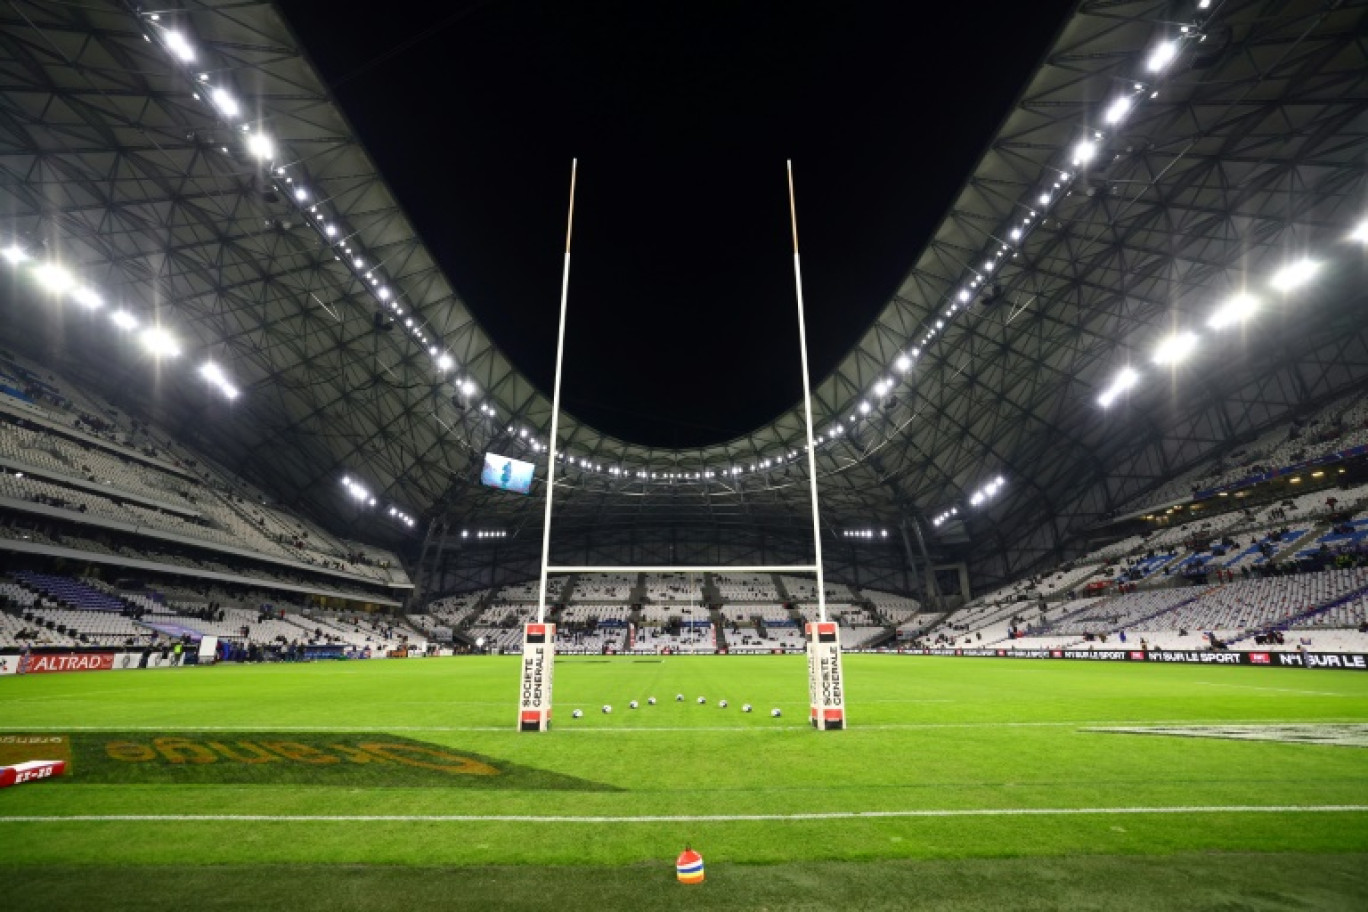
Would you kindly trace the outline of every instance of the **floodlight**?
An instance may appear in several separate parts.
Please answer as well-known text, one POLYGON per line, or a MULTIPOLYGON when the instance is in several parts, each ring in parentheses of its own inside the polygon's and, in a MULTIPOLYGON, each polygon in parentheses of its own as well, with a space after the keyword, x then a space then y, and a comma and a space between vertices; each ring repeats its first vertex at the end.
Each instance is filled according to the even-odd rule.
POLYGON ((1183 331, 1174 334, 1163 340, 1155 350, 1153 357, 1154 362, 1161 365, 1170 364, 1175 364, 1185 359, 1195 348, 1198 342, 1197 336, 1193 332, 1183 331))
POLYGON ((1078 165, 1085 164, 1093 158, 1097 151, 1097 142, 1091 139, 1084 139, 1077 144, 1074 151, 1073 160, 1073 164, 1078 165))
POLYGON ((1350 239, 1362 243, 1368 244, 1368 218, 1361 222, 1350 236, 1350 239))
POLYGON ((868 414, 871 410, 871 404, 867 401, 861 401, 859 405, 859 410, 861 414, 868 414))
POLYGON ((1022 231, 1020 227, 1016 227, 1011 231, 1010 235, 1013 240, 1019 240, 1022 235, 1022 231))
POLYGON ((352 262, 353 266, 358 269, 363 268, 364 262, 362 258, 358 257, 355 257, 352 262))
POLYGON ((476 385, 471 379, 467 379, 461 382, 461 392, 467 396, 473 395, 477 389, 476 385))
POLYGON ((1321 264, 1311 260, 1303 258, 1284 267, 1272 276, 1270 283, 1275 290, 1282 292, 1289 292, 1309 282, 1319 270, 1321 264))
POLYGON ((895 364, 896 368, 901 372, 905 373, 911 368, 912 364, 910 358, 906 355, 900 355, 895 364))
POLYGON ((103 299, 97 292, 90 288, 85 286, 79 286, 72 291, 72 297, 79 304, 89 310, 96 310, 100 308, 104 305, 103 299))
POLYGON ((240 113, 240 106, 236 99, 226 90, 222 88, 213 88, 211 95, 211 99, 225 117, 234 120, 240 113))
POLYGON ((275 149, 273 140, 266 134, 258 132, 250 135, 247 140, 247 147, 250 153, 259 160, 268 161, 275 157, 275 149))
POLYGON ((58 294, 68 291, 76 284, 76 280, 68 270, 56 263, 49 262, 39 265, 35 270, 35 276, 47 291, 58 294))
POLYGON ((1040 195, 1039 199, 1039 203, 1043 206, 1049 204, 1051 196, 1048 192, 1045 192, 1040 195))
POLYGON ((126 311, 120 310, 111 314, 111 319, 118 328, 126 331, 134 329, 138 326, 138 320, 131 314, 126 311))
POLYGON ((27 252, 16 243, 10 245, 3 250, 3 257, 12 265, 18 265, 29 259, 27 252))
POLYGON ((215 362, 206 362, 201 366, 200 371, 201 376, 208 381, 217 385, 222 385, 228 382, 227 378, 220 367, 215 362))
POLYGON ((387 300, 391 297, 392 291, 386 286, 381 286, 376 291, 377 297, 383 301, 387 300))
POLYGON ((1109 105, 1104 115, 1105 122, 1112 125, 1119 123, 1129 112, 1133 104, 1133 99, 1129 96, 1120 96, 1109 105))
POLYGON ((178 31, 168 29, 163 35, 164 41, 170 51, 181 61, 187 63, 195 61, 195 53, 194 49, 184 35, 178 31))
POLYGON ((1111 384, 1098 398, 1099 404, 1104 408, 1109 407, 1116 398, 1136 385, 1139 379, 1139 373, 1131 367, 1125 367, 1118 374, 1111 384))
POLYGON ((332 223, 326 224, 324 229, 327 236, 332 237, 336 236, 338 230, 336 225, 332 223))
POLYGON ((877 395, 882 396, 886 394, 891 387, 891 382, 887 379, 882 379, 875 384, 875 391, 877 395))
POLYGON ((169 332, 160 326, 151 326, 143 332, 140 339, 146 349, 155 356, 177 357, 181 351, 179 344, 169 332))
POLYGON ((1159 72, 1169 65, 1177 55, 1179 43, 1175 40, 1169 40, 1160 44, 1152 51, 1148 60, 1147 67, 1150 72, 1159 72))
POLYGON ((1234 324, 1243 322, 1256 311, 1259 305, 1258 299, 1248 293, 1241 293, 1231 298, 1213 313, 1207 323, 1210 328, 1219 330, 1234 324))

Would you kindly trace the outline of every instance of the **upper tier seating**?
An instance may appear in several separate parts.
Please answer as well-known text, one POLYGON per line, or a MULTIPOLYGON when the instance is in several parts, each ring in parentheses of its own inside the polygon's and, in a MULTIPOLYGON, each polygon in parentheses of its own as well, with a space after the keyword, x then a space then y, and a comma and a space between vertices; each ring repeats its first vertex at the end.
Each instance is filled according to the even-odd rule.
POLYGON ((126 416, 88 392, 10 354, 0 352, 0 386, 10 390, 0 396, 0 470, 0 498, 70 511, 92 519, 128 524, 144 534, 160 532, 183 536, 219 549, 240 549, 272 559, 335 571, 376 582, 406 584, 409 580, 396 556, 376 548, 338 539, 319 527, 270 505, 266 496, 200 454, 193 453, 148 426, 126 416))
POLYGON ((1259 434, 1256 439, 1193 469, 1167 483, 1157 490, 1138 496, 1121 509, 1123 513, 1148 505, 1165 505, 1190 498, 1195 491, 1205 491, 1255 478, 1282 467, 1306 462, 1325 455, 1368 444, 1368 392, 1358 390, 1324 405, 1309 415, 1281 422, 1259 434))
POLYGON ((713 585, 723 601, 747 601, 762 602, 779 600, 779 594, 769 574, 724 574, 718 573, 710 575, 713 585))
POLYGON ((576 579, 573 596, 576 601, 597 602, 615 601, 627 604, 633 595, 638 583, 637 574, 579 574, 576 579))
POLYGON ((703 574, 671 573, 669 574, 645 574, 644 585, 647 599, 654 602, 673 602, 696 603, 702 599, 703 574))

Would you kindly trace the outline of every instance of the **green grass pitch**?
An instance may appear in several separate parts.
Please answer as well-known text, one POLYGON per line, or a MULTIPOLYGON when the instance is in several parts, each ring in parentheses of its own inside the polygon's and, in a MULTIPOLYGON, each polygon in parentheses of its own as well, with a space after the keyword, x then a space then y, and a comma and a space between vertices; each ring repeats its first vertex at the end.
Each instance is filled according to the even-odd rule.
POLYGON ((552 733, 515 732, 517 659, 491 657, 0 677, 0 735, 57 735, 74 761, 70 778, 0 791, 0 889, 22 908, 367 908, 564 908, 1175 908, 1368 908, 1368 747, 1093 732, 1107 726, 1333 723, 1368 724, 1368 676, 1348 672, 851 655, 844 658, 851 729, 821 734, 806 727, 806 669, 803 657, 558 658, 552 733), (674 884, 673 859, 687 842, 704 854, 709 879, 697 888, 674 884))

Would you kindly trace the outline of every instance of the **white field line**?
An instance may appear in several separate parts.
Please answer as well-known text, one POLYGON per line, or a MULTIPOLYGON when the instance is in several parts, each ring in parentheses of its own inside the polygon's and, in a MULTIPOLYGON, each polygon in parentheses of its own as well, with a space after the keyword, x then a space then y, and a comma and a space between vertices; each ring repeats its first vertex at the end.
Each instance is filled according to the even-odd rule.
POLYGON ((340 815, 194 814, 136 815, 0 815, 0 823, 95 823, 104 822, 157 823, 231 822, 272 823, 434 822, 465 823, 557 823, 580 824, 784 822, 905 818, 1003 817, 1106 815, 1171 815, 1249 813, 1368 813, 1368 805, 1281 805, 1261 806, 1237 805, 1233 806, 1181 806, 1090 808, 1002 808, 829 812, 788 814, 590 816, 542 815, 340 815))
POLYGON ((1345 694, 1336 692, 1323 692, 1294 689, 1269 687, 1263 687, 1222 682, 1211 682, 1199 681, 1193 683, 1204 686, 1212 686, 1254 690, 1259 691, 1284 693, 1302 695, 1310 695, 1340 697, 1349 697, 1358 695, 1345 694))
MULTIPOLYGON (((168 722, 157 726, 132 726, 115 723, 104 725, 0 725, 0 732, 36 733, 97 731, 132 732, 290 732, 313 733, 375 733, 430 732, 442 733, 485 732, 518 733, 514 724, 495 726, 382 726, 252 725, 248 724, 224 726, 185 725, 168 722)), ((1023 722, 1000 721, 933 723, 890 723, 852 726, 848 732, 876 731, 1038 727, 1077 728, 1081 731, 1098 726, 1160 727, 1186 725, 1282 725, 1305 724, 1362 724, 1364 717, 1322 719, 1225 719, 1033 721, 1023 722)), ((559 720, 554 734, 647 734, 661 732, 788 732, 811 729, 806 723, 772 724, 759 720, 753 725, 723 726, 628 726, 596 727, 593 723, 559 720)))

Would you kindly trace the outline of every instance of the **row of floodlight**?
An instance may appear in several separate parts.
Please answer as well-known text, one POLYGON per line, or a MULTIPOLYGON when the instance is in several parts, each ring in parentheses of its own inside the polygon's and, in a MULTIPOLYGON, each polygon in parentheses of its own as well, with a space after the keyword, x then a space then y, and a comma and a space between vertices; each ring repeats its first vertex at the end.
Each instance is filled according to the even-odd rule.
MULTIPOLYGON (((559 463, 586 472, 594 472, 616 477, 646 481, 706 481, 764 471, 791 463, 801 457, 802 450, 790 450, 782 454, 762 459, 752 463, 734 465, 724 468, 703 469, 694 471, 654 471, 647 469, 635 469, 613 464, 608 465, 589 457, 578 456, 566 451, 557 452, 556 458, 559 463)), ((544 450, 547 446, 533 435, 532 428, 509 425, 506 431, 516 440, 521 440, 536 453, 544 450)), ((838 424, 829 431, 829 435, 816 438, 818 444, 834 438, 844 432, 844 427, 838 424)))
MULTIPOLYGON (((1011 243, 995 240, 980 269, 972 270, 967 282, 954 294, 946 310, 929 321, 918 343, 896 356, 893 366, 898 375, 908 376, 915 363, 956 315, 964 310, 985 287, 997 269, 1009 259, 1016 258, 1022 242, 1047 209, 1065 195, 1078 176, 1077 168, 1084 168, 1097 156, 1109 135, 1102 130, 1089 130, 1071 150, 1068 169, 1049 169, 1034 203, 1023 207, 1028 213, 1005 232, 1011 243)), ((801 454, 793 452, 748 464, 693 472, 653 471, 648 468, 631 469, 618 465, 609 465, 564 452, 558 454, 558 461, 581 470, 646 481, 706 481, 721 477, 733 477, 786 465, 801 454)), ((1158 98, 1158 91, 1151 82, 1132 82, 1128 91, 1108 101, 1100 117, 1109 128, 1119 128, 1142 100, 1158 98)), ((1156 77, 1175 62, 1186 40, 1205 41, 1205 36, 1194 26, 1181 26, 1179 37, 1161 41, 1147 54, 1145 70, 1156 77)), ((873 383, 871 397, 858 401, 848 420, 853 425, 875 409, 872 400, 880 401, 896 388, 899 381, 886 374, 873 383)), ((845 434, 845 424, 838 418, 813 441, 817 446, 833 441, 845 434)), ((546 445, 531 437, 530 447, 539 453, 546 445)), ((1196 9, 1208 10, 1211 0, 1197 0, 1196 9)), ((522 429, 518 436, 528 440, 530 431, 522 429)), ((942 523, 953 513, 938 517, 942 523)))
POLYGON ((842 531, 842 537, 849 539, 860 539, 867 540, 887 538, 889 533, 886 529, 875 530, 873 529, 848 529, 842 531))
MULTIPOLYGON (((1008 260, 1017 258, 1028 234, 1041 222, 1046 211, 1063 197, 1069 195, 1081 169, 1088 167, 1141 102, 1156 99, 1159 93, 1154 82, 1178 57, 1185 41, 1205 42, 1205 35, 1194 24, 1180 27, 1179 36, 1161 41, 1146 56, 1145 69, 1149 75, 1145 81, 1131 81, 1127 90, 1105 102, 1101 110, 1101 120, 1110 131, 1089 128, 1068 153, 1067 164, 1061 167, 1048 166, 1043 177, 1021 208, 1027 214, 1013 219, 1003 236, 990 235, 988 249, 980 267, 969 266, 964 282, 948 296, 948 306, 935 309, 911 340, 913 344, 894 358, 893 372, 879 377, 873 384, 869 395, 853 406, 856 413, 867 416, 898 385, 897 374, 907 379, 914 366, 958 314, 966 312, 976 297, 985 290, 996 273, 1008 260)), ((1197 0, 1196 11, 1207 11, 1210 6, 1210 0, 1197 0)), ((939 517, 943 523, 950 517, 939 517)))
MULTIPOLYGON (((254 128, 243 118, 244 106, 229 85, 220 83, 207 71, 193 72, 194 99, 208 103, 242 138, 245 149, 250 156, 268 166, 278 190, 295 205, 332 251, 336 261, 343 263, 372 294, 382 310, 387 309, 429 354, 439 375, 447 376, 456 369, 455 358, 436 343, 436 332, 430 332, 418 315, 406 311, 394 289, 387 283, 380 265, 372 262, 352 233, 344 230, 335 216, 329 217, 326 200, 320 199, 300 171, 299 166, 280 162, 276 141, 261 127, 254 128)), ((156 35, 170 54, 192 74, 200 54, 192 39, 182 30, 162 23, 161 13, 149 13, 146 18, 153 25, 143 36, 149 41, 156 35)), ((452 382, 464 397, 471 398, 478 394, 478 387, 472 378, 452 375, 452 382)), ((483 402, 480 407, 483 414, 494 416, 496 409, 483 402)))
MULTIPOLYGON (((356 501, 359 507, 365 508, 376 507, 379 502, 378 498, 370 491, 365 484, 349 475, 344 475, 341 480, 341 484, 351 498, 356 501)), ((390 504, 387 508, 387 515, 411 529, 416 523, 415 518, 395 504, 390 504)))
MULTIPOLYGON (((0 251, 0 255, 7 264, 21 272, 26 270, 42 292, 57 300, 70 299, 88 312, 102 311, 106 305, 105 296, 89 284, 83 282, 66 266, 52 259, 36 260, 19 241, 13 241, 0 251)), ((173 332, 159 323, 144 324, 135 314, 123 307, 109 311, 109 319, 115 328, 125 333, 134 333, 145 350, 156 358, 177 359, 183 352, 182 345, 173 332)), ((229 400, 237 399, 239 391, 221 366, 212 360, 202 363, 199 374, 229 400)))
POLYGON ((478 540, 489 539, 501 539, 506 538, 508 534, 506 530, 477 530, 472 533, 470 530, 462 530, 461 535, 462 539, 473 538, 478 540))
POLYGON ((934 527, 938 527, 958 515, 959 511, 957 506, 946 509, 931 520, 934 527))
POLYGON ((415 525, 416 520, 412 516, 395 506, 390 506, 388 510, 388 515, 411 528, 415 525))
MULTIPOLYGON (((1208 330, 1217 332, 1242 325, 1258 313, 1264 302, 1257 294, 1246 290, 1235 293, 1216 308, 1206 320, 1208 330)), ((1302 257, 1280 268, 1267 279, 1267 287, 1271 292, 1286 297, 1306 286, 1322 271, 1326 261, 1302 257)), ((1157 367, 1173 367, 1188 359, 1200 346, 1201 338, 1194 329, 1182 329, 1174 332, 1160 340, 1151 353, 1151 360, 1157 367)), ((1142 378, 1141 372, 1133 366, 1123 366, 1097 397, 1098 405, 1108 408, 1123 395, 1138 385, 1142 378)), ((1348 236, 1349 240, 1368 245, 1368 219, 1364 219, 1348 236)))
MULTIPOLYGON (((899 374, 907 375, 920 356, 962 307, 966 307, 1002 263, 1018 255, 1011 245, 994 240, 994 249, 983 265, 956 294, 945 314, 928 326, 918 345, 897 356, 893 365, 899 374)), ((366 269, 366 259, 345 240, 337 241, 339 230, 311 200, 310 189, 301 182, 298 186, 282 165, 273 172, 288 185, 282 188, 309 215, 331 246, 341 246, 337 259, 358 270, 366 269)), ((440 373, 454 368, 453 358, 433 345, 421 323, 406 313, 374 269, 364 273, 363 284, 368 282, 383 308, 388 306, 433 357, 440 373)), ((1179 37, 1157 44, 1148 55, 1146 69, 1154 75, 1163 72, 1177 57, 1184 39, 1206 40, 1194 26, 1182 26, 1179 37)), ((1131 91, 1109 101, 1101 118, 1108 126, 1117 127, 1127 118, 1144 92, 1153 100, 1159 93, 1142 82, 1134 82, 1131 91)), ((607 474, 649 480, 707 480, 717 477, 719 470, 689 473, 665 472, 609 466, 607 474)), ((205 85, 209 100, 228 121, 237 120, 242 108, 229 90, 221 86, 208 86, 209 74, 200 73, 197 80, 205 85)), ((1043 208, 1052 204, 1077 176, 1074 171, 1051 171, 1036 202, 1043 208)), ((194 47, 182 32, 163 28, 162 41, 182 64, 194 63, 197 57, 194 47)), ((1095 157, 1106 135, 1094 129, 1074 147, 1070 161, 1073 166, 1085 166, 1095 157)), ((265 161, 275 156, 275 143, 262 131, 252 133, 248 124, 240 124, 250 154, 265 161)), ((768 459, 747 466, 735 465, 719 472, 724 476, 736 476, 781 465, 795 457, 768 459)), ((1040 213, 1028 207, 1029 214, 1007 232, 1012 241, 1021 243, 1040 213)), ((561 461, 585 471, 604 472, 603 464, 562 452, 561 461)), ((881 399, 897 386, 895 380, 884 375, 872 386, 875 399, 881 399)), ((839 419, 814 442, 819 445, 841 436, 845 429, 839 419)), ((457 384, 463 395, 473 396, 478 389, 468 377, 457 384)), ((854 408, 861 417, 871 414, 874 405, 866 398, 854 408)), ((480 406, 482 413, 496 418, 496 410, 486 403, 480 406)), ((546 448, 533 437, 528 443, 536 453, 546 448)), ((1210 6, 1209 0, 1198 0, 1197 9, 1204 10, 1210 6)), ((157 13, 148 18, 158 22, 157 13)), ((859 420, 852 412, 850 422, 859 420)), ((529 437, 525 428, 520 436, 529 437)))
MULTIPOLYGON (((352 235, 344 231, 328 215, 325 202, 319 200, 303 176, 296 177, 293 166, 277 163, 278 151, 274 139, 260 127, 254 132, 249 124, 242 122, 243 106, 228 86, 215 84, 209 72, 199 72, 194 75, 196 100, 207 101, 225 121, 242 133, 245 148, 252 157, 269 165, 279 190, 296 205, 334 251, 335 259, 354 271, 364 287, 369 288, 383 310, 387 309, 433 358, 437 371, 444 375, 456 367, 452 356, 438 347, 418 317, 405 311, 397 296, 376 267, 371 265, 352 235)), ((654 481, 707 480, 723 475, 736 476, 750 472, 763 471, 796 458, 796 453, 784 458, 769 458, 752 465, 689 473, 652 471, 648 469, 631 470, 609 465, 607 474, 654 481)), ((160 13, 147 15, 167 51, 186 68, 200 60, 194 43, 182 30, 162 25, 160 13)), ((586 458, 562 453, 559 460, 585 471, 605 472, 603 464, 586 458)), ((474 397, 479 389, 470 377, 453 380, 463 396, 474 397)), ((517 433, 534 452, 542 452, 547 447, 523 428, 517 433)), ((845 428, 838 421, 815 442, 819 445, 840 436, 845 428)), ((497 410, 490 403, 480 403, 480 413, 497 418, 497 410)))
MULTIPOLYGON (((982 507, 995 498, 1005 486, 1005 478, 999 475, 975 491, 968 497, 968 505, 972 507, 982 507)), ((959 506, 951 506, 931 519, 933 527, 939 527, 959 515, 959 506)))
POLYGON ((970 506, 980 506, 989 500, 994 498, 1005 485, 1005 480, 1000 474, 972 494, 969 499, 970 506))

